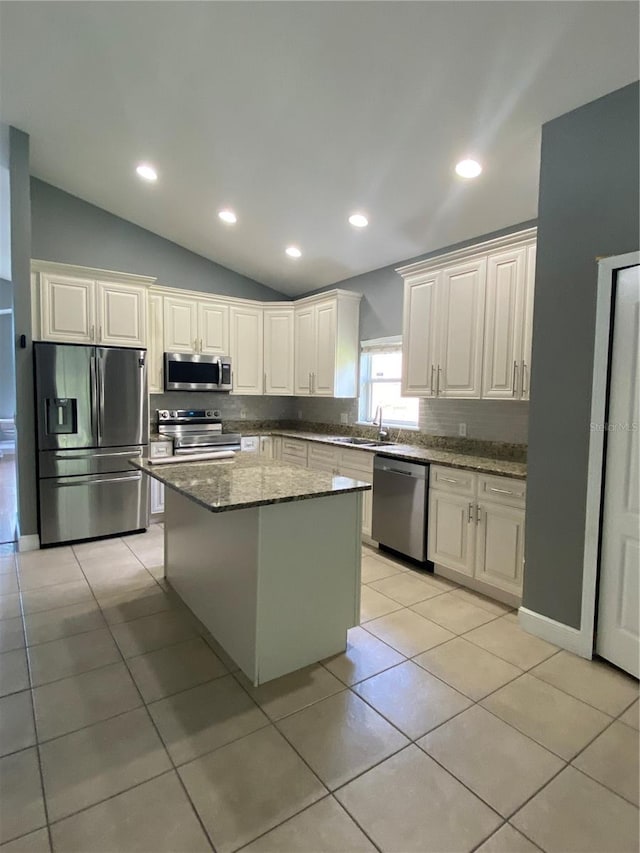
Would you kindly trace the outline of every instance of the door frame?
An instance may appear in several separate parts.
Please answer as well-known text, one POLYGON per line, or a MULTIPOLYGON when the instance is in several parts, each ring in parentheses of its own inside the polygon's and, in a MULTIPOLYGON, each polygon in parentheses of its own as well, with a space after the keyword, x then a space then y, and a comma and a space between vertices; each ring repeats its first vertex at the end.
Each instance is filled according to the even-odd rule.
POLYGON ((595 335, 588 463, 588 477, 586 501, 581 617, 577 653, 589 658, 593 657, 595 642, 596 610, 602 528, 603 494, 605 467, 605 429, 594 429, 592 425, 604 424, 608 400, 612 323, 614 304, 614 286, 617 272, 622 269, 640 264, 640 252, 633 252, 598 260, 598 270, 595 335))

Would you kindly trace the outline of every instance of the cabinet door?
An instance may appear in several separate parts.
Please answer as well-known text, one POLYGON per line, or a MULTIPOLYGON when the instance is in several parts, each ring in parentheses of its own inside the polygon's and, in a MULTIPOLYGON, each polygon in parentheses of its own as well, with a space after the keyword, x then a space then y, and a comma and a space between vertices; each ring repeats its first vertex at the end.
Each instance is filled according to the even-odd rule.
POLYGON ((147 364, 148 389, 150 393, 160 393, 164 390, 163 373, 163 331, 162 298, 160 294, 151 293, 148 297, 148 341, 147 364))
POLYGON ((530 388, 532 339, 532 333, 534 298, 536 257, 536 243, 526 247, 526 263, 523 331, 521 387, 521 399, 529 400, 530 388))
POLYGON ((437 349, 436 298, 441 275, 437 272, 417 282, 406 282, 404 289, 403 330, 402 395, 409 396, 421 396, 430 397, 435 395, 435 379, 437 349))
POLYGON ((128 285, 110 282, 96 281, 97 305, 98 342, 107 345, 137 347, 146 347, 146 288, 140 286, 128 285))
POLYGON ((474 571, 474 537, 475 533, 474 514, 475 503, 472 498, 431 489, 429 495, 428 548, 428 558, 434 562, 472 576, 474 571))
POLYGON ((274 459, 274 439, 270 436, 261 436, 259 440, 259 454, 267 459, 274 459))
POLYGON ((211 301, 199 301, 197 307, 198 345, 199 352, 217 355, 229 355, 229 309, 228 305, 211 301))
POLYGON ((311 391, 311 375, 315 368, 316 334, 314 305, 300 309, 295 309, 295 344, 294 348, 295 356, 294 370, 295 374, 295 395, 309 395, 311 391))
MULTIPOLYGON (((372 524, 372 509, 373 489, 362 493, 362 531, 363 535, 371 538, 372 524)), ((338 472, 342 476, 369 483, 373 483, 373 475, 365 473, 357 468, 351 468, 341 465, 338 472)))
POLYGON ((272 458, 279 461, 282 457, 282 442, 283 440, 281 436, 272 436, 272 458))
POLYGON ((233 394, 263 394, 263 313, 262 308, 240 307, 233 306, 230 313, 232 373, 233 377, 233 394))
POLYGON ((165 512, 164 511, 164 485, 154 478, 149 478, 150 482, 149 495, 150 493, 150 513, 153 515, 165 512))
POLYGON ((316 341, 315 366, 312 370, 312 395, 317 396, 333 396, 335 385, 336 346, 337 320, 337 305, 335 299, 315 306, 316 318, 316 341))
POLYGON ((501 398, 512 399, 520 397, 521 361, 525 291, 526 253, 524 247, 490 255, 487 264, 486 299, 482 396, 486 398, 501 398))
POLYGON ((294 391, 294 310, 286 308, 274 309, 264 308, 264 357, 265 391, 267 395, 293 395, 294 391))
POLYGON ((193 352, 197 350, 198 335, 197 328, 197 302, 193 299, 182 297, 164 297, 164 351, 173 352, 193 352))
POLYGON ((92 280, 41 273, 40 278, 41 332, 41 340, 80 343, 95 343, 95 282, 92 280))
POLYGON ((506 591, 521 595, 523 570, 524 544, 525 510, 486 502, 479 502, 476 509, 478 521, 477 526, 475 572, 476 578, 506 591))
POLYGON ((442 299, 439 314, 441 327, 440 356, 437 369, 436 386, 441 396, 461 398, 479 398, 481 394, 483 337, 486 273, 486 257, 480 260, 458 265, 444 270, 442 276, 442 299))

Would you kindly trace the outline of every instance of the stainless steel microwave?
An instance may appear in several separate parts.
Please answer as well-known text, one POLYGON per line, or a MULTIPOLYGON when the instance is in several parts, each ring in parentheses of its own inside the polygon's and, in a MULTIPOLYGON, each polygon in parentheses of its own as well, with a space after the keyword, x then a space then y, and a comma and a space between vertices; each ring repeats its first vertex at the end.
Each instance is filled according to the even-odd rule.
POLYGON ((165 352, 164 357, 164 384, 165 390, 203 391, 228 391, 232 389, 231 357, 191 353, 165 352))

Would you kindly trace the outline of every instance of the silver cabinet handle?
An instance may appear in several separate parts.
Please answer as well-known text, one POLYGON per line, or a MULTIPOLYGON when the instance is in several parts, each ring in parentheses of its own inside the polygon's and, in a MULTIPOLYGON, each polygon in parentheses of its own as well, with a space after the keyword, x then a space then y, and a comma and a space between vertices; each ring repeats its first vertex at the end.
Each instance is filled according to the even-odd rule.
POLYGON ((90 337, 92 341, 95 341, 95 325, 92 325, 91 328, 90 337))
POLYGON ((475 518, 476 525, 480 523, 481 519, 481 508, 478 504, 476 507, 476 520, 475 518))
POLYGON ((436 396, 440 396, 440 377, 442 372, 442 368, 438 364, 437 371, 437 379, 436 396))
POLYGON ((520 495, 512 491, 498 488, 496 487, 488 487, 488 491, 519 497, 520 495))
POLYGON ((527 392, 529 388, 525 388, 525 375, 527 371, 527 366, 525 362, 526 361, 522 361, 521 378, 521 393, 523 394, 527 392))
POLYGON ((468 523, 471 523, 473 519, 473 506, 475 506, 471 503, 469 503, 468 508, 468 523))
POLYGON ((308 377, 309 394, 313 393, 312 392, 312 389, 311 372, 309 372, 308 377))
POLYGON ((434 392, 434 375, 435 367, 432 363, 431 367, 430 380, 430 392, 433 396, 434 392))
POLYGON ((200 350, 199 350, 202 354, 203 348, 203 339, 201 338, 199 342, 200 350))
POLYGON ((311 394, 315 393, 315 374, 313 371, 311 374, 311 394))
POLYGON ((512 387, 512 396, 515 396, 517 391, 517 361, 514 361, 513 364, 512 387))
POLYGON ((267 392, 267 374, 268 373, 264 372, 263 377, 263 393, 266 394, 267 392))
POLYGON ((459 484, 457 483, 461 482, 455 479, 441 476, 437 479, 443 481, 454 484, 459 484))

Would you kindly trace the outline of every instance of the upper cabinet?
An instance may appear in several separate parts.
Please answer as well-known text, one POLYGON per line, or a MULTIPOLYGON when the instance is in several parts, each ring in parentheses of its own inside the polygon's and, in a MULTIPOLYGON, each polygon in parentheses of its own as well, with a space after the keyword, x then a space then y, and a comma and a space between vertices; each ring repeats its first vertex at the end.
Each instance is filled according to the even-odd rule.
POLYGON ((295 371, 295 394, 309 396, 354 397, 358 395, 359 323, 359 309, 360 295, 345 291, 332 291, 295 302, 295 353, 294 357, 295 371))
POLYGON ((269 395, 287 396, 294 394, 294 306, 264 307, 264 392, 269 395))
POLYGON ((436 374, 436 388, 438 394, 445 397, 468 398, 480 397, 481 388, 486 270, 486 259, 479 259, 445 269, 442 274, 439 325, 439 356, 436 374))
POLYGON ((530 370, 531 330, 535 268, 535 228, 399 269, 404 281, 403 360, 403 394, 407 396, 500 399, 528 399, 530 370))
POLYGON ((92 278, 85 274, 95 271, 78 269, 64 265, 48 265, 48 269, 39 269, 38 265, 34 263, 35 296, 39 296, 34 305, 34 338, 38 340, 87 344, 98 344, 128 347, 145 347, 147 343, 147 285, 154 279, 132 276, 92 278))
POLYGON ((154 285, 154 279, 39 261, 32 261, 33 336, 36 340, 148 348, 148 387, 151 394, 164 391, 163 363, 165 352, 232 356, 233 394, 293 396, 357 397, 358 391, 360 294, 335 290, 290 302, 260 302, 154 285))
POLYGON ((254 307, 233 305, 230 311, 230 351, 232 362, 232 377, 233 393, 244 395, 260 395, 264 394, 263 347, 263 310, 261 306, 254 307))
POLYGON ((125 285, 114 282, 96 281, 98 338, 102 344, 114 346, 133 347, 141 347, 146 345, 147 338, 146 329, 146 287, 125 285))

